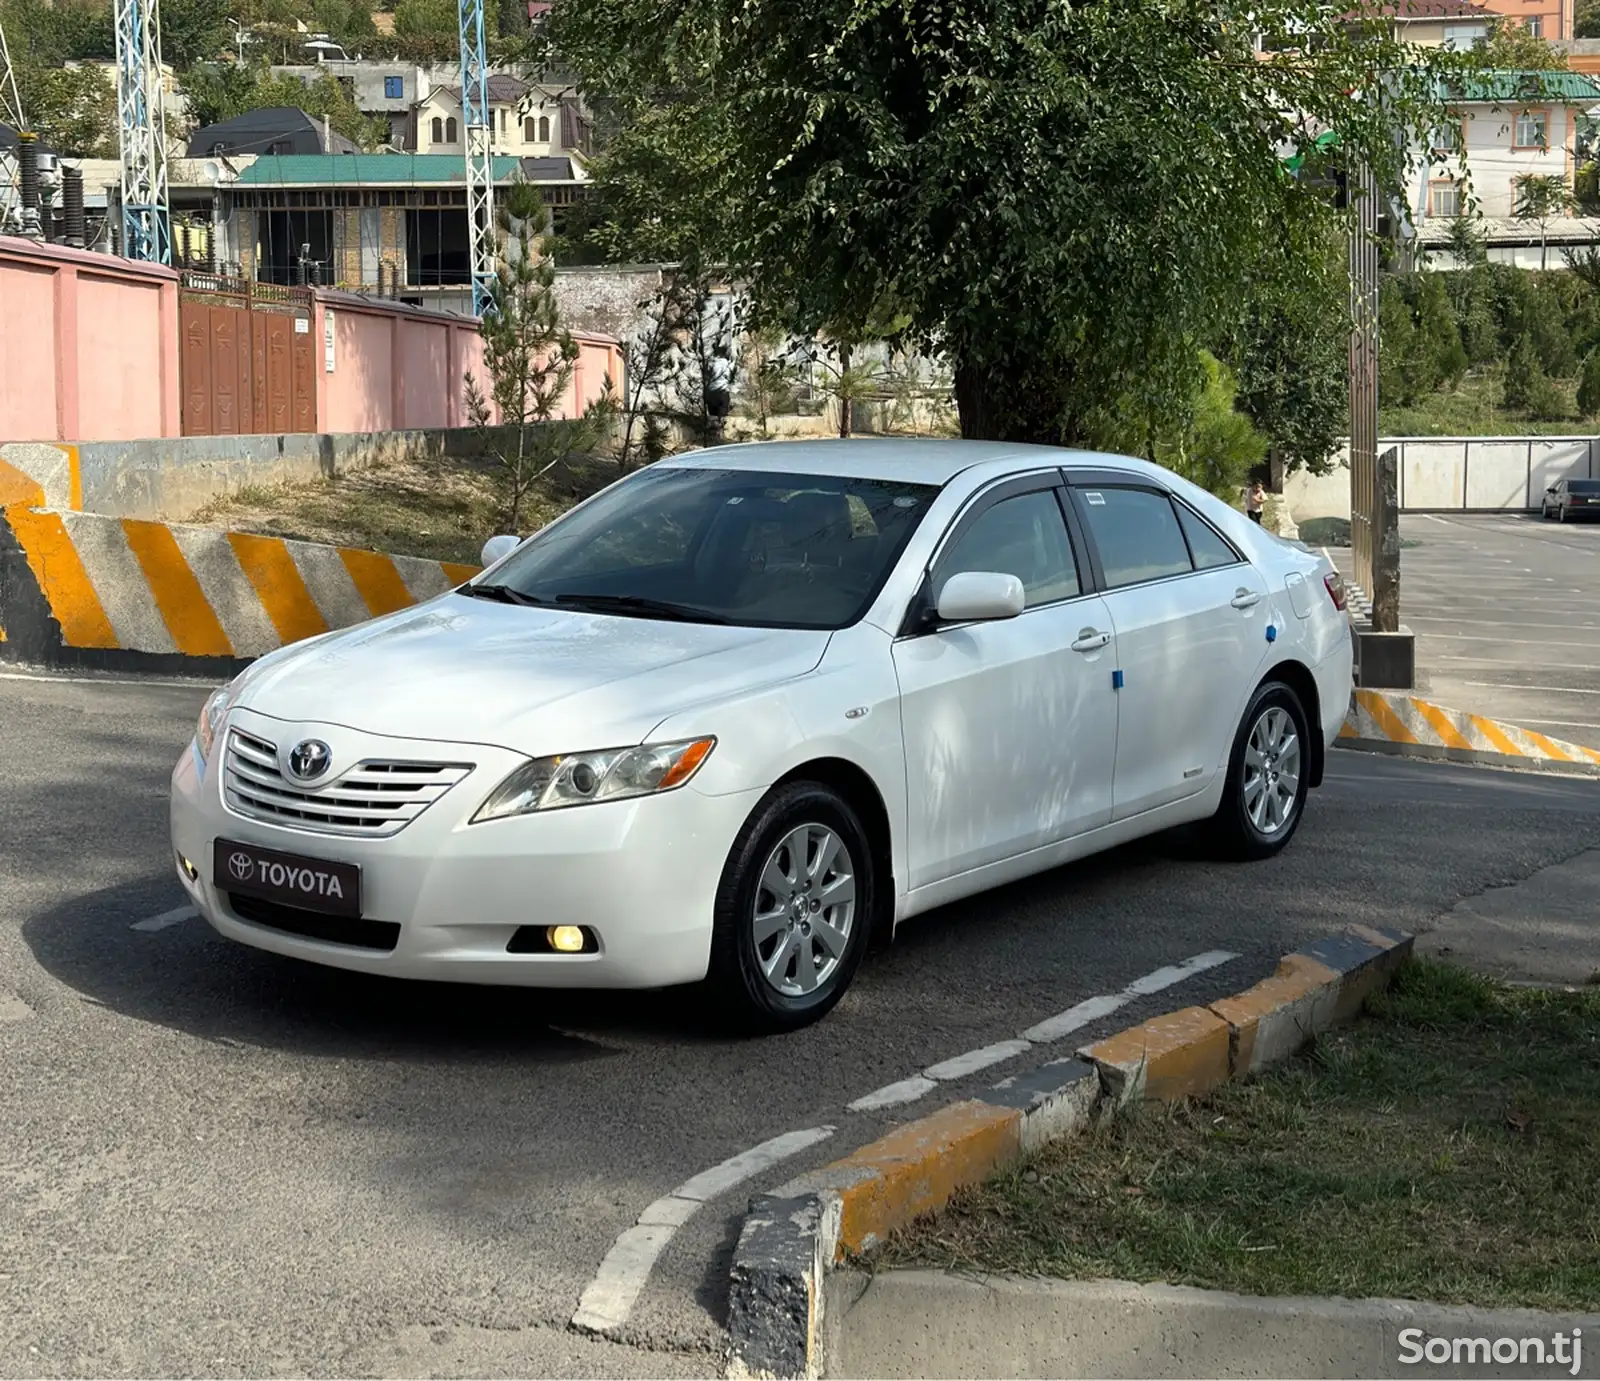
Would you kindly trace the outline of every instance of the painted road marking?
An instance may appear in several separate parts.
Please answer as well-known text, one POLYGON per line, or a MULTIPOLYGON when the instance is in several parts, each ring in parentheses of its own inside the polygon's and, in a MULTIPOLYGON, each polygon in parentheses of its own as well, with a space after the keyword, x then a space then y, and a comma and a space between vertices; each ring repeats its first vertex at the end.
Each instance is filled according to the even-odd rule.
MULTIPOLYGON (((657 1260, 675 1234, 703 1205, 785 1159, 830 1137, 836 1128, 825 1126, 787 1133, 735 1155, 688 1180, 644 1209, 632 1226, 619 1235, 581 1296, 569 1326, 580 1331, 613 1336, 626 1324, 657 1260)), ((1158 992, 1240 956, 1232 951, 1213 950, 1138 977, 1117 994, 1090 998, 1030 1028, 1020 1037, 993 1043, 931 1065, 919 1074, 883 1087, 847 1104, 848 1112, 868 1111, 916 1101, 938 1087, 940 1082, 958 1079, 1026 1053, 1035 1046, 1057 1040, 1141 997, 1158 992)))
POLYGON ((879 1088, 847 1104, 847 1112, 861 1112, 913 1102, 933 1091, 940 1081, 956 1079, 1025 1053, 1034 1046, 1054 1042, 1112 1013, 1138 997, 1153 994, 1240 956, 1231 951, 1207 951, 1177 964, 1164 967, 1136 979, 1118 993, 1092 997, 1025 1030, 1017 1039, 1000 1042, 958 1055, 924 1069, 919 1074, 879 1088))
POLYGON ((830 1137, 836 1128, 825 1126, 785 1133, 738 1154, 689 1179, 670 1194, 652 1203, 641 1213, 635 1225, 620 1234, 581 1297, 570 1326, 581 1331, 606 1334, 621 1328, 626 1322, 656 1262, 676 1231, 707 1201, 774 1166, 781 1161, 830 1137))
POLYGON ((1032 1042, 1025 1039, 1015 1039, 997 1043, 956 1056, 926 1068, 924 1074, 927 1079, 943 1081, 955 1080, 1015 1057, 1032 1048, 1032 1042))
POLYGON ((134 923, 130 926, 131 930, 146 932, 157 932, 198 915, 197 909, 192 905, 186 905, 134 923))
POLYGON ((885 1086, 848 1104, 847 1111, 866 1111, 914 1101, 937 1088, 937 1082, 920 1074, 885 1086))

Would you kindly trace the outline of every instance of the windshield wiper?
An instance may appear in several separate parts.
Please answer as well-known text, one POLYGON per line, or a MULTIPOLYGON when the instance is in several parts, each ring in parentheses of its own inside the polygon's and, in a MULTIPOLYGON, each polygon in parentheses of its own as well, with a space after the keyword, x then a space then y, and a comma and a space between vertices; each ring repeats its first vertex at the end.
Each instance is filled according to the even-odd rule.
POLYGON ((724 616, 690 606, 640 596, 580 593, 556 595, 555 603, 591 612, 634 615, 680 621, 714 624, 726 624, 730 621, 724 616))
POLYGON ((548 606, 550 601, 543 598, 526 594, 507 585, 499 583, 471 584, 458 587, 458 593, 472 597, 496 600, 500 602, 522 606, 548 606))

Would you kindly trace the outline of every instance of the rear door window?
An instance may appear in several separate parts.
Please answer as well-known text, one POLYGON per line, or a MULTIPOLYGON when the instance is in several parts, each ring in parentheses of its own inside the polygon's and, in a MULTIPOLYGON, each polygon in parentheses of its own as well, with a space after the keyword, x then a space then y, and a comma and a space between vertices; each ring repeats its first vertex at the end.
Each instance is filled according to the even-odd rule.
POLYGON ((1081 489, 1082 511, 1101 560, 1107 587, 1114 588, 1185 573, 1193 569, 1188 545, 1171 501, 1165 495, 1143 489, 1106 487, 1081 489))

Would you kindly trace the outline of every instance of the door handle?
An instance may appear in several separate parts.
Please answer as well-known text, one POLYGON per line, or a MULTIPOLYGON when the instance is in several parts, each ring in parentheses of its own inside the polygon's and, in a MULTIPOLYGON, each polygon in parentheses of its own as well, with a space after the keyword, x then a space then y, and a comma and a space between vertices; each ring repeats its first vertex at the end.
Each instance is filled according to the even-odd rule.
POLYGON ((1110 644, 1112 634, 1090 628, 1081 630, 1078 638, 1071 643, 1071 649, 1078 652, 1089 652, 1098 650, 1110 644))
POLYGON ((1262 597, 1260 593, 1240 588, 1230 602, 1235 609, 1243 610, 1250 608, 1259 603, 1262 597))

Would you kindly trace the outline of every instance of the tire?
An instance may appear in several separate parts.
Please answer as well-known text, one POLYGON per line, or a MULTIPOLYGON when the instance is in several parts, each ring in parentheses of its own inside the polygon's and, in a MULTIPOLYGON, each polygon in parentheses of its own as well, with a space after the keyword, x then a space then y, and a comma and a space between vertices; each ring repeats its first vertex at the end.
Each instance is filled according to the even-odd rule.
POLYGON ((1309 788, 1311 742, 1306 714, 1297 694, 1283 682, 1267 682, 1252 697, 1237 732, 1228 765, 1222 801, 1211 823, 1215 845, 1225 857, 1261 861, 1283 851, 1300 825, 1309 788), (1280 784, 1294 763, 1294 793, 1285 799, 1280 784), (1264 772, 1276 773, 1261 790, 1255 789, 1264 772), (1262 766, 1257 761, 1263 752, 1280 754, 1262 766), (1294 736, 1292 742, 1281 737, 1285 729, 1294 736))
POLYGON ((850 804, 832 789, 814 782, 797 782, 777 787, 760 802, 734 841, 718 887, 707 989, 730 1024, 740 1031, 773 1033, 796 1030, 820 1019, 838 1003, 855 975, 868 944, 877 903, 873 857, 864 828, 850 804), (820 890, 850 901, 828 902, 820 890))

